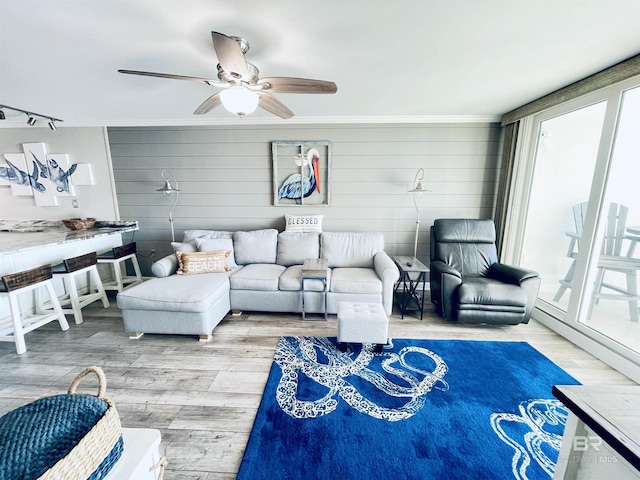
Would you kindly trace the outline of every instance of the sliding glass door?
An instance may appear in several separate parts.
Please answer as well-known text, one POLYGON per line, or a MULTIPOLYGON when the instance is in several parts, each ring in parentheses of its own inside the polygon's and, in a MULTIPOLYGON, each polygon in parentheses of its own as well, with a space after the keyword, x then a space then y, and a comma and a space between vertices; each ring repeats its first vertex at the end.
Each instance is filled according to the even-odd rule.
POLYGON ((635 78, 546 111, 529 119, 527 135, 529 147, 523 153, 524 167, 517 172, 521 197, 526 199, 512 216, 512 230, 519 233, 508 238, 520 238, 519 245, 511 250, 514 257, 507 260, 538 271, 543 279, 536 307, 547 316, 585 334, 600 344, 639 363, 640 357, 639 285, 640 261, 640 186, 640 78, 635 78))
POLYGON ((640 86, 622 93, 618 119, 608 164, 606 181, 603 186, 605 192, 600 208, 593 250, 599 254, 592 256, 588 269, 584 303, 577 320, 582 324, 627 348, 640 353, 640 337, 638 272, 640 274, 640 248, 635 248, 640 238, 640 86))
POLYGON ((566 313, 570 295, 571 281, 575 270, 577 245, 568 252, 571 245, 580 243, 575 236, 583 229, 583 205, 585 210, 593 178, 605 110, 607 102, 600 102, 571 112, 556 116, 552 113, 540 118, 536 145, 535 160, 529 196, 529 206, 524 229, 521 265, 539 271, 542 281, 539 296, 541 300, 556 307, 561 314, 566 313))

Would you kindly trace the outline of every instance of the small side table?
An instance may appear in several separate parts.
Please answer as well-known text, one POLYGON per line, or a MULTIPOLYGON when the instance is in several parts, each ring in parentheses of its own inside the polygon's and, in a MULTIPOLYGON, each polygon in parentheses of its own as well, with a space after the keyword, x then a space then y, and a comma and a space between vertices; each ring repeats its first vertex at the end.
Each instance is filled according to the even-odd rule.
POLYGON ((400 271, 400 278, 395 288, 394 293, 401 311, 401 317, 402 319, 407 311, 420 311, 420 320, 423 320, 424 297, 425 291, 425 284, 427 281, 427 275, 430 270, 419 260, 415 257, 411 256, 392 256, 393 259, 400 271), (409 308, 412 300, 415 301, 417 308, 413 309, 409 308), (423 283, 421 293, 418 289, 419 283, 423 283), (402 284, 402 292, 398 291, 402 284))
POLYGON ((302 305, 302 318, 306 320, 305 303, 305 281, 310 280, 318 280, 322 281, 323 287, 322 292, 324 299, 324 318, 327 319, 327 289, 328 267, 328 260, 325 258, 309 258, 304 261, 301 273, 302 305))

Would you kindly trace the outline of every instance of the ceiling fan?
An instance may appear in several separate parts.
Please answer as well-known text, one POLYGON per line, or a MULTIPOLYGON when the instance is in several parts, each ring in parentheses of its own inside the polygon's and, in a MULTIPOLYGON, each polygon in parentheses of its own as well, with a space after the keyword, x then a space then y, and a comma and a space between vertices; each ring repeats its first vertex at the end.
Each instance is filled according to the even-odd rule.
POLYGON ((279 117, 285 119, 293 117, 294 113, 270 93, 321 94, 336 94, 337 88, 335 82, 293 77, 267 77, 260 79, 257 67, 245 59, 245 54, 249 49, 249 44, 245 39, 211 31, 213 44, 219 62, 217 66, 217 79, 131 70, 119 69, 119 73, 201 82, 223 89, 208 98, 195 110, 194 114, 199 115, 204 114, 221 105, 231 112, 241 117, 254 112, 258 106, 279 117))

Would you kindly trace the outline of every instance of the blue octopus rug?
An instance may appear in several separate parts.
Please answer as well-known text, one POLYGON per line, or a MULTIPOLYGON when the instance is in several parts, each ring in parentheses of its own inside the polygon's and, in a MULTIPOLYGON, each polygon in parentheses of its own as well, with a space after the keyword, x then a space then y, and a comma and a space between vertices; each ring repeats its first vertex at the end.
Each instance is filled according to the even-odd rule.
POLYGON ((552 478, 568 411, 551 393, 552 385, 576 385, 577 381, 527 343, 482 341, 393 339, 379 354, 373 345, 352 345, 344 352, 340 351, 334 338, 308 337, 282 337, 279 342, 269 376, 238 474, 238 480, 311 479, 438 479, 442 478, 547 479, 552 478))

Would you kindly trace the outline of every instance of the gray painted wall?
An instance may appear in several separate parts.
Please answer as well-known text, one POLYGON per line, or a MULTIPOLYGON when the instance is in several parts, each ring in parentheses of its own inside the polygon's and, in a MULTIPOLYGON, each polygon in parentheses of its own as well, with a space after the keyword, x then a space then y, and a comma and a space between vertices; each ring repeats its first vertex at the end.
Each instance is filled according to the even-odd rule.
POLYGON ((157 258, 169 253, 171 237, 168 215, 172 201, 155 190, 162 186, 161 169, 170 169, 177 179, 181 191, 178 203, 173 212, 177 240, 181 239, 183 230, 194 228, 237 230, 272 228, 284 230, 284 214, 324 214, 324 231, 379 231, 384 232, 387 252, 392 255, 413 253, 416 217, 412 194, 408 193, 419 168, 425 169, 425 183, 430 192, 417 199, 420 212, 419 258, 427 263, 429 252, 429 228, 435 218, 450 217, 492 218, 499 168, 500 126, 491 123, 451 124, 341 125, 134 127, 108 128, 120 219, 137 219, 141 228, 136 234, 143 269, 148 272, 149 258, 144 258, 154 248, 157 258), (332 142, 330 206, 273 206, 271 142, 275 140, 328 140, 332 142))

